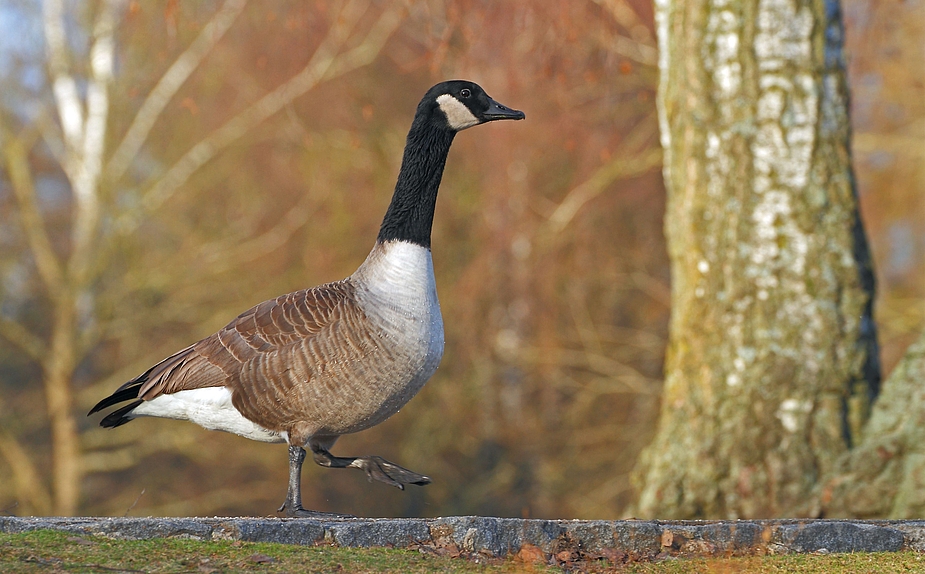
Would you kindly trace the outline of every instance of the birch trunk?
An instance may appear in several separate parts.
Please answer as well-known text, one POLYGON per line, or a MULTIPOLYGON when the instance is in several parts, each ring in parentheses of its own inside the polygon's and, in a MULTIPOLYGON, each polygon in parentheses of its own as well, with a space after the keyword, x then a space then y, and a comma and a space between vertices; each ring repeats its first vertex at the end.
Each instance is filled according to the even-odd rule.
POLYGON ((70 297, 65 297, 57 302, 49 355, 43 363, 45 395, 52 440, 52 475, 53 512, 60 516, 71 516, 77 513, 79 502, 81 473, 79 436, 74 411, 73 391, 71 385, 75 367, 77 333, 74 322, 73 305, 68 304, 70 297))
POLYGON ((822 493, 823 513, 828 517, 881 518, 896 519, 918 519, 925 513, 925 423, 925 332, 923 332, 887 379, 863 435, 861 443, 843 457, 835 474, 827 480, 822 493))
MULTIPOLYGON (((93 307, 93 294, 90 289, 92 260, 97 251, 100 216, 100 182, 109 112, 109 89, 113 76, 115 14, 120 8, 121 0, 108 0, 101 5, 92 29, 92 41, 89 53, 89 76, 86 85, 86 106, 82 103, 76 88, 77 82, 69 69, 64 6, 60 0, 47 0, 43 5, 44 28, 49 71, 64 142, 64 172, 71 186, 75 205, 71 233, 71 251, 63 266, 50 248, 46 256, 55 261, 53 266, 64 271, 45 278, 47 291, 52 295, 54 316, 49 352, 42 359, 47 410, 51 428, 52 450, 53 512, 67 516, 76 514, 79 503, 81 472, 81 454, 73 401, 72 378, 78 363, 78 350, 80 338, 78 302, 83 299, 85 307, 93 307)), ((37 220, 34 225, 40 227, 44 224, 37 220)))
POLYGON ((656 0, 656 13, 660 51, 659 107, 665 178, 669 195, 666 229, 672 266, 672 312, 661 418, 656 436, 643 455, 635 477, 641 491, 636 514, 664 518, 730 518, 819 515, 818 483, 855 441, 879 386, 876 333, 872 319, 873 278, 869 252, 859 216, 849 152, 848 95, 843 57, 841 16, 838 1, 780 0, 656 0))

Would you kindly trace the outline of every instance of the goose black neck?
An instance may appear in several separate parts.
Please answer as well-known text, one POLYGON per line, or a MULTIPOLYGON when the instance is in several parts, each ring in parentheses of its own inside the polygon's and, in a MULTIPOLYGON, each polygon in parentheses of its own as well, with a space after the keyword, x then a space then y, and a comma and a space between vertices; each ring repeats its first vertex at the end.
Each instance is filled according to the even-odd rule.
POLYGON ((435 125, 418 115, 414 120, 407 139, 400 171, 393 196, 382 223, 378 237, 379 242, 398 240, 411 242, 429 248, 431 244, 431 233, 437 194, 446 161, 455 132, 435 125))

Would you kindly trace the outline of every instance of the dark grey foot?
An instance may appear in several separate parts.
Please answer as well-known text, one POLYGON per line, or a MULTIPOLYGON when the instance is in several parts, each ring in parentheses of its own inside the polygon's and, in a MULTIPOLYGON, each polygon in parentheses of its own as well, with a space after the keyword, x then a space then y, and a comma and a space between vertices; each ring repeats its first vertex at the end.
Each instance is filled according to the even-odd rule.
POLYGON ((307 510, 299 506, 293 506, 287 501, 276 511, 284 513, 287 517, 300 518, 325 519, 352 519, 357 517, 353 515, 333 513, 318 511, 307 510))
POLYGON ((287 494, 285 501, 277 512, 284 512, 286 516, 291 517, 321 519, 340 519, 357 518, 352 515, 306 510, 302 506, 300 483, 301 468, 306 454, 303 448, 296 446, 289 446, 289 482, 287 494))
POLYGON ((412 484, 421 486, 429 484, 433 481, 428 477, 411 471, 377 456, 351 457, 336 457, 332 455, 324 448, 317 444, 311 444, 314 462, 322 466, 332 468, 358 468, 365 471, 370 481, 374 479, 385 483, 403 490, 406 484, 412 484))
POLYGON ((405 485, 408 484, 423 486, 431 483, 432 481, 429 477, 416 473, 386 460, 378 456, 359 457, 350 465, 356 468, 359 468, 365 471, 371 482, 374 479, 385 483, 403 490, 405 485))

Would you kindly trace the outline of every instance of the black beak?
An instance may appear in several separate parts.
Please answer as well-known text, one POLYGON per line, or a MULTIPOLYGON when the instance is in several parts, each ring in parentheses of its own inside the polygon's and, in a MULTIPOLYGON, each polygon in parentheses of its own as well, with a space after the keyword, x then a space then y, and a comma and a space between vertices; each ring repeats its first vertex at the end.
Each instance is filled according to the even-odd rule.
POLYGON ((489 98, 489 108, 482 115, 485 121, 491 121, 508 119, 511 120, 521 120, 525 119, 525 114, 521 111, 509 108, 489 98))

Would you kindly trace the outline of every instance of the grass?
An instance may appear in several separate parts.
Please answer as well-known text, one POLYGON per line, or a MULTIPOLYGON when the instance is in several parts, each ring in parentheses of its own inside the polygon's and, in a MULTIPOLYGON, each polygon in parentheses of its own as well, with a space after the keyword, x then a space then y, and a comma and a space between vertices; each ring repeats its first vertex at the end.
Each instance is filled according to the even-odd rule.
MULTIPOLYGON (((0 571, 5 574, 63 572, 221 573, 241 572, 282 573, 286 572, 359 574, 385 572, 418 573, 506 573, 523 571, 523 563, 482 558, 481 562, 426 554, 417 551, 377 548, 367 549, 299 546, 282 544, 221 541, 207 542, 180 539, 130 540, 117 540, 93 536, 81 536, 53 531, 42 530, 21 534, 0 534, 0 571)), ((536 572, 560 572, 558 569, 534 568, 536 572)))
POLYGON ((925 573, 925 556, 915 552, 897 552, 895 553, 855 553, 851 554, 760 556, 725 558, 695 558, 671 560, 653 563, 640 563, 629 565, 619 572, 629 574, 732 574, 748 573, 767 574, 896 574, 925 573))
POLYGON ((528 563, 514 558, 504 560, 481 557, 454 558, 411 550, 310 547, 267 543, 215 542, 175 539, 162 539, 143 541, 114 540, 95 536, 82 536, 52 531, 36 531, 23 534, 0 534, 0 572, 11 574, 46 572, 103 572, 192 573, 202 574, 243 572, 254 573, 300 572, 315 573, 421 573, 612 572, 640 574, 738 573, 881 574, 925 572, 925 556, 912 552, 868 554, 758 556, 726 558, 674 558, 652 562, 641 562, 615 566, 603 560, 568 563, 552 566, 528 563))

